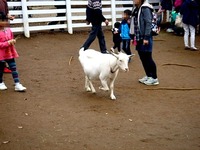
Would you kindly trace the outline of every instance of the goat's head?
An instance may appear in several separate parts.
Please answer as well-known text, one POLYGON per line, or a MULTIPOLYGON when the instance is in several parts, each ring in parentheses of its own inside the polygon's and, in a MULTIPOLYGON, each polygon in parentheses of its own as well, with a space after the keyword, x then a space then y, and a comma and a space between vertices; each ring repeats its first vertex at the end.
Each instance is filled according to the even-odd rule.
POLYGON ((124 71, 126 72, 129 71, 128 62, 129 62, 131 57, 135 55, 134 54, 130 55, 128 55, 124 53, 120 52, 121 53, 116 54, 112 52, 110 53, 117 58, 117 64, 119 67, 120 68, 124 71))

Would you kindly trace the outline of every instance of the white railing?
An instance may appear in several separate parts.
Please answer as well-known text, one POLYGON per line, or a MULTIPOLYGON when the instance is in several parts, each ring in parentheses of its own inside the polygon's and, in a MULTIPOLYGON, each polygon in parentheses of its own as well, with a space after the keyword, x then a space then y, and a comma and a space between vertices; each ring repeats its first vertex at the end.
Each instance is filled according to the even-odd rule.
MULTIPOLYGON (((23 33, 26 37, 30 37, 30 32, 35 31, 41 31, 46 30, 63 28, 67 29, 68 33, 73 34, 73 32, 76 28, 80 28, 89 27, 84 21, 86 17, 85 14, 85 8, 87 4, 87 0, 72 0, 54 1, 50 0, 36 1, 31 1, 21 0, 21 2, 8 2, 9 7, 10 9, 9 13, 16 16, 16 18, 12 21, 10 21, 12 31, 14 32, 18 32, 23 33), (51 21, 65 21, 65 24, 49 25, 47 23, 51 21), (66 6, 66 9, 56 9, 55 5, 62 5, 66 6), (65 13, 66 15, 67 16, 56 17, 57 12, 58 13, 65 13), (13 7, 17 7, 15 6, 19 6, 23 9, 19 10, 13 10, 13 7), (27 8, 32 8, 30 9, 27 8)), ((114 24, 117 20, 121 20, 122 14, 122 12, 126 9, 132 9, 132 7, 124 7, 125 4, 131 4, 134 2, 131 0, 105 0, 103 1, 102 2, 103 8, 102 10, 104 15, 110 22, 109 26, 114 25, 114 24)), ((155 4, 155 8, 157 9, 159 4, 159 0, 149 0, 150 3, 155 4)))

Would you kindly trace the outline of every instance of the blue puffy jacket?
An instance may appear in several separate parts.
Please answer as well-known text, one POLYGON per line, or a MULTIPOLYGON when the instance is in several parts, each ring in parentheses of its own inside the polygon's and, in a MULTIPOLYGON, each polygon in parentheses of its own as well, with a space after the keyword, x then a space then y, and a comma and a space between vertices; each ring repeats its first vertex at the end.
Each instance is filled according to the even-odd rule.
POLYGON ((127 22, 126 20, 122 20, 119 32, 122 34, 120 34, 123 41, 124 40, 130 40, 131 39, 130 34, 130 26, 127 22))

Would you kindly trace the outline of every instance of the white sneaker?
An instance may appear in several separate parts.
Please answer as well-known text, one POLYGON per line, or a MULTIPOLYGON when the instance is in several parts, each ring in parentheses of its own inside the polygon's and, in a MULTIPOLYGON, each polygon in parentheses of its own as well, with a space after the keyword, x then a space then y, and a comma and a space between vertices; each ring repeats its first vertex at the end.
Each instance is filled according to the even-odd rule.
POLYGON ((7 90, 7 88, 4 82, 0 83, 0 90, 7 90))
POLYGON ((147 78, 149 77, 145 76, 137 81, 141 82, 139 83, 143 83, 149 79, 147 78))
POLYGON ((158 79, 153 79, 152 77, 148 77, 148 78, 145 82, 144 80, 144 84, 149 85, 158 85, 159 83, 158 79))
POLYGON ((174 32, 174 30, 170 28, 169 28, 165 31, 170 33, 174 32))
POLYGON ((199 49, 195 47, 191 47, 192 52, 193 51, 197 51, 199 49))
POLYGON ((18 92, 26 91, 26 87, 25 87, 21 84, 20 83, 16 83, 15 86, 15 91, 20 91, 18 92))

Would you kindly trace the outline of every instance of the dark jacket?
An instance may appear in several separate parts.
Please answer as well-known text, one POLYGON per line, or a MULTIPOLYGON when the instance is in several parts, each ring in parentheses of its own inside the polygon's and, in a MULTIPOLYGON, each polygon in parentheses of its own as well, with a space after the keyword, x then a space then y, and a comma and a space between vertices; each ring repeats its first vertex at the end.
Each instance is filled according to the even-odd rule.
POLYGON ((94 25, 101 25, 102 22, 106 22, 104 21, 106 20, 102 13, 102 7, 101 0, 88 0, 88 6, 86 8, 86 21, 88 21, 88 22, 93 24, 94 25))
POLYGON ((110 31, 112 31, 113 37, 113 42, 116 43, 120 43, 121 42, 121 38, 119 28, 114 28, 110 31))
POLYGON ((161 3, 162 9, 167 10, 172 10, 173 5, 174 1, 175 0, 162 0, 161 3))
POLYGON ((191 26, 196 27, 198 24, 198 5, 196 1, 194 0, 185 0, 182 5, 181 8, 180 12, 183 16, 182 20, 183 22, 184 23, 189 25, 193 25, 191 26))
POLYGON ((147 40, 152 36, 151 31, 152 31, 151 29, 153 16, 152 11, 153 13, 153 8, 150 4, 145 2, 141 7, 138 14, 138 25, 141 38, 147 40))

